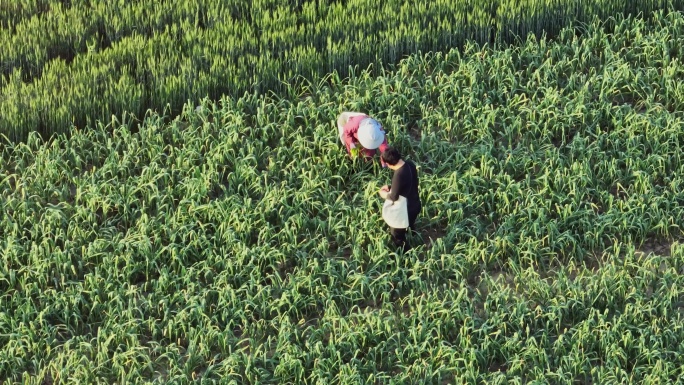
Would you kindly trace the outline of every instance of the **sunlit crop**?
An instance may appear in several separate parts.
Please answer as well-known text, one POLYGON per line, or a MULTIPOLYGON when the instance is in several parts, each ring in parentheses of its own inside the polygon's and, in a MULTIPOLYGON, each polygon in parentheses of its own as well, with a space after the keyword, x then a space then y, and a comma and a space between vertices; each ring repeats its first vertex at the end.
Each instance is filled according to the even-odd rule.
POLYGON ((683 15, 674 13, 649 20, 616 18, 613 34, 593 22, 579 38, 573 29, 564 29, 554 41, 531 37, 515 46, 494 49, 470 43, 461 51, 412 56, 377 77, 365 70, 346 79, 334 74, 278 97, 251 95, 185 105, 181 115, 170 119, 151 112, 139 122, 119 116, 44 143, 34 133, 24 142, 3 141, 0 168, 0 380, 4 383, 186 383, 192 381, 265 384, 452 383, 672 383, 684 377, 684 331, 682 319, 684 248, 680 242, 684 223, 684 116, 683 15), (384 123, 390 141, 419 166, 423 207, 414 249, 403 257, 392 251, 376 192, 392 175, 377 162, 350 161, 339 142, 334 120, 342 110, 367 111, 384 123))
POLYGON ((83 129, 99 120, 108 122, 113 115, 133 114, 140 119, 150 109, 175 117, 187 102, 208 96, 213 100, 225 95, 238 98, 255 90, 264 94, 287 91, 287 85, 309 81, 335 71, 343 77, 351 73, 349 68, 364 69, 371 65, 380 72, 380 63, 395 63, 407 55, 461 48, 469 40, 479 43, 514 42, 517 36, 554 34, 567 24, 641 13, 647 18, 656 9, 684 10, 684 0, 433 0, 426 2, 403 0, 249 0, 141 0, 131 1, 101 0, 1 0, 0 5, 0 133, 14 141, 25 140, 30 132, 38 131, 46 139, 53 133, 66 133, 74 126, 83 129))

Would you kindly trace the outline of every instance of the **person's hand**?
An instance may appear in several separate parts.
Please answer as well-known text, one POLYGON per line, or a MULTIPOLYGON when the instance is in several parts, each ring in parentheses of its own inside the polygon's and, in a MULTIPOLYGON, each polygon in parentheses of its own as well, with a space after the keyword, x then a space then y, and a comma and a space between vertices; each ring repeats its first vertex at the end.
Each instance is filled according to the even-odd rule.
POLYGON ((379 196, 384 199, 387 199, 390 189, 389 186, 385 185, 386 186, 381 187, 379 191, 378 192, 379 196))

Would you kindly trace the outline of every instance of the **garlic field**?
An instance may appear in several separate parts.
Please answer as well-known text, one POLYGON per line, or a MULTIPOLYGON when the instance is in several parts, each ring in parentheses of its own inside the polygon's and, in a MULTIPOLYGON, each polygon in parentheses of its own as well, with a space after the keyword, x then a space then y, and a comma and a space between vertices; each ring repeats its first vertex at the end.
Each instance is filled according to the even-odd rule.
POLYGON ((3 384, 112 384, 155 383, 298 384, 593 383, 608 384, 677 382, 684 376, 684 245, 681 241, 684 222, 684 65, 684 14, 660 12, 650 20, 618 17, 610 34, 597 22, 562 31, 553 41, 531 37, 514 46, 495 49, 468 43, 463 50, 411 56, 397 65, 356 72, 345 79, 333 74, 279 96, 250 95, 185 105, 182 115, 171 119, 150 112, 140 122, 114 115, 110 121, 44 142, 34 133, 23 143, 2 142, 0 182, 2 217, 0 224, 0 379, 3 384), (423 210, 417 222, 420 235, 412 238, 416 247, 404 256, 393 251, 380 212, 379 187, 390 182, 392 172, 373 163, 351 162, 340 145, 334 121, 342 110, 368 111, 385 125, 389 141, 419 166, 423 210))
POLYGON ((38 131, 44 139, 54 134, 68 133, 72 126, 84 129, 114 115, 132 114, 140 117, 149 109, 166 112, 175 118, 187 101, 206 97, 217 99, 224 95, 237 98, 253 91, 284 93, 288 84, 298 84, 302 77, 309 80, 335 71, 345 78, 350 72, 349 67, 365 68, 372 63, 395 63, 406 55, 422 52, 441 52, 461 47, 467 39, 480 43, 511 42, 530 33, 555 35, 563 25, 608 19, 616 15, 638 15, 648 18, 656 10, 684 10, 684 0, 437 0, 431 1, 383 0, 4 0, 0 2, 0 133, 14 142, 25 141, 30 132, 38 131))

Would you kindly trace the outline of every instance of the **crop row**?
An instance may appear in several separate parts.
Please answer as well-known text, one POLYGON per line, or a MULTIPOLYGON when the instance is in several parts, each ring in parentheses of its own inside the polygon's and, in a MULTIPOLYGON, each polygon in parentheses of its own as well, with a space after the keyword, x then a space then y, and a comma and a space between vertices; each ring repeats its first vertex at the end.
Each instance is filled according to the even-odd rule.
POLYGON ((514 36, 526 36, 528 32, 553 34, 568 23, 642 12, 648 16, 655 9, 684 9, 683 0, 601 1, 558 0, 538 1, 485 1, 473 5, 462 0, 450 0, 416 4, 400 0, 387 1, 359 0, 345 2, 265 0, 252 2, 204 0, 186 1, 35 1, 29 2, 4 2, 0 8, 0 73, 0 132, 14 141, 26 139, 29 132, 37 131, 46 137, 54 133, 68 132, 72 125, 81 128, 98 119, 106 121, 127 112, 141 118, 149 108, 169 112, 175 116, 188 100, 196 101, 205 96, 216 99, 225 94, 234 97, 253 92, 284 91, 287 84, 337 71, 343 77, 348 76, 350 65, 365 68, 370 64, 395 63, 407 54, 432 51, 436 52, 462 46, 468 39, 481 43, 513 41, 514 36))

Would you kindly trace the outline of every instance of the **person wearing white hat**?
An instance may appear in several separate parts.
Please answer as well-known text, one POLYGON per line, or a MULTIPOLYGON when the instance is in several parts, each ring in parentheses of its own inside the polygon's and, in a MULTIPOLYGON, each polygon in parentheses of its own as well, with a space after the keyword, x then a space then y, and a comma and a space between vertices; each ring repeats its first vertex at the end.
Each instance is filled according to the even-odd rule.
MULTIPOLYGON (((346 147, 348 153, 351 157, 355 157, 362 153, 368 159, 374 156, 378 151, 381 153, 388 148, 386 137, 382 125, 375 119, 364 113, 356 112, 343 112, 338 116, 337 123, 340 140, 346 147)), ((387 164, 381 159, 381 163, 383 167, 387 167, 387 164)))

